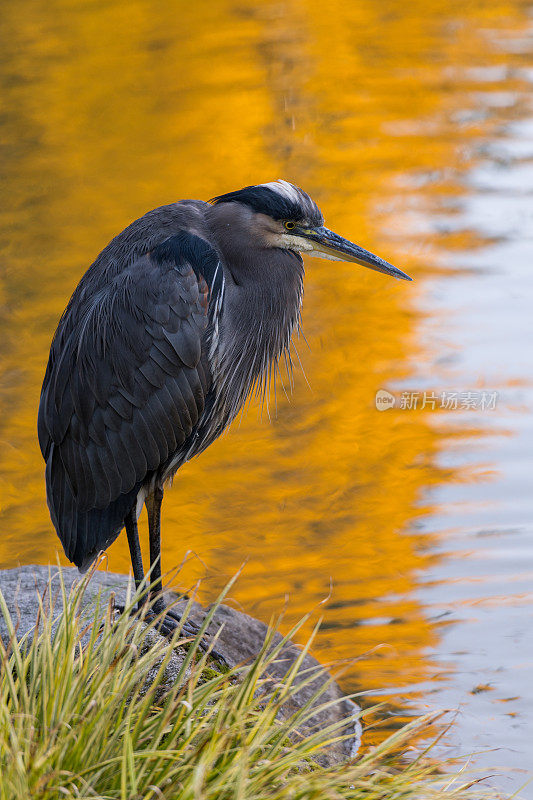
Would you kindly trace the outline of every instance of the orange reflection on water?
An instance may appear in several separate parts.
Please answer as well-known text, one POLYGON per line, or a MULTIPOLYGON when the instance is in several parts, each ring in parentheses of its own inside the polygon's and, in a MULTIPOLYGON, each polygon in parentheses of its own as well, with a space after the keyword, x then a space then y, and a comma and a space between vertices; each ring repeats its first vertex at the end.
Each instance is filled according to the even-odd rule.
MULTIPOLYGON (((417 215, 401 186, 405 173, 443 170, 443 180, 423 186, 423 201, 429 206, 462 191, 452 178, 463 168, 451 111, 461 108, 467 86, 456 89, 447 68, 462 69, 475 62, 492 63, 482 31, 504 15, 510 24, 524 24, 522 3, 330 3, 327 9, 314 0, 273 3, 178 3, 170 15, 168 4, 155 1, 81 4, 64 0, 51 7, 33 0, 5 7, 6 47, 2 56, 2 81, 8 112, 4 130, 8 145, 4 193, 10 204, 0 219, 5 247, 0 284, 2 317, 0 455, 1 566, 54 561, 58 544, 45 507, 43 468, 34 432, 38 395, 54 326, 81 274, 112 235, 149 208, 187 196, 208 197, 243 185, 284 177, 307 188, 322 206, 329 226, 420 277, 433 253, 432 234, 405 237, 402 221, 417 215)), ((181 573, 186 585, 208 572, 201 593, 211 599, 244 560, 248 563, 232 597, 247 611, 268 620, 290 596, 286 625, 332 593, 315 652, 326 661, 368 654, 354 666, 347 682, 352 688, 377 689, 414 685, 434 675, 425 655, 438 634, 415 598, 417 574, 427 562, 427 540, 416 533, 416 519, 431 509, 421 505, 425 490, 447 478, 434 462, 442 443, 425 415, 375 411, 375 391, 408 378, 412 364, 428 357, 419 339, 415 302, 422 285, 396 282, 345 264, 312 261, 308 264, 303 339, 296 343, 305 374, 297 366, 290 400, 278 385, 276 412, 259 414, 255 404, 202 458, 183 467, 164 501, 164 567, 178 565, 188 549, 196 553, 181 573)), ((109 551, 110 570, 129 570, 128 544, 122 536, 109 551)), ((475 123, 460 132, 463 140, 480 134, 475 123)))

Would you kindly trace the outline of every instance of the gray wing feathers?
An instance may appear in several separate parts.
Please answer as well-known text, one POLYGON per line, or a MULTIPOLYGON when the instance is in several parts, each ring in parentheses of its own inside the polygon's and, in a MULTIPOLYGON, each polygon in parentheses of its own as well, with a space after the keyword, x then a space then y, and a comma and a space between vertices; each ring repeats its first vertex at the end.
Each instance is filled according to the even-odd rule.
MULTIPOLYGON (((104 545, 101 534, 93 541, 91 525, 96 523, 97 511, 109 517, 108 506, 118 502, 117 511, 106 523, 117 528, 128 509, 123 513, 121 497, 130 498, 150 473, 162 466, 187 441, 203 410, 210 383, 204 366, 200 362, 208 317, 208 286, 202 276, 202 263, 190 263, 217 256, 206 242, 183 233, 202 245, 194 246, 174 236, 173 244, 138 258, 103 285, 85 286, 83 278, 56 331, 39 404, 39 440, 47 464, 47 489, 51 516, 70 558, 85 539, 84 552, 104 545), (78 522, 65 527, 65 521, 78 515, 78 522), (117 523, 116 514, 123 513, 122 519, 117 523)), ((96 283, 88 271, 86 281, 96 283)))

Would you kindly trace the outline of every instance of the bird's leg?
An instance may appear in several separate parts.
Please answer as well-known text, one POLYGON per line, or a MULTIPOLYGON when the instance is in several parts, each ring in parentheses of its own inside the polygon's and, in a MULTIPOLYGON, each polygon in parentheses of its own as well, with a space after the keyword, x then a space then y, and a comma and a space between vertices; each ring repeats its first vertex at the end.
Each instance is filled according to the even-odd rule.
MULTIPOLYGON (((147 505, 148 511, 150 538, 150 557, 155 575, 155 583, 150 588, 149 594, 145 592, 138 602, 138 612, 144 611, 145 605, 155 597, 159 596, 162 590, 161 580, 160 553, 160 513, 163 491, 159 489, 154 501, 147 505), (158 535, 152 535, 155 530, 158 535)), ((137 592, 143 586, 145 579, 137 525, 136 507, 134 506, 125 519, 125 523, 134 577, 135 585, 137 592)), ((172 634, 182 618, 170 609, 166 613, 165 617, 158 626, 162 633, 172 634)), ((183 626, 183 630, 186 635, 195 636, 199 629, 195 623, 187 621, 183 626)), ((147 615, 157 614, 164 610, 164 603, 161 597, 156 601, 147 615)), ((118 608, 123 611, 124 607, 118 608)))
MULTIPOLYGON (((125 524, 128 540, 136 590, 138 591, 144 581, 144 571, 140 546, 139 540, 136 511, 135 505, 125 518, 125 524)), ((144 595, 139 601, 138 605, 140 610, 148 598, 144 595)))
MULTIPOLYGON (((150 590, 150 598, 154 611, 159 614, 163 611, 165 615, 159 627, 162 632, 172 635, 173 631, 181 624, 183 632, 187 635, 193 637, 197 634, 200 628, 193 620, 186 620, 182 625, 181 620, 181 614, 174 608, 165 606, 163 595, 161 564, 161 539, 160 535, 161 523, 161 508, 164 490, 158 487, 145 500, 148 515, 150 562, 151 569, 150 576, 151 583, 150 590)), ((211 654, 221 665, 228 666, 225 659, 217 650, 212 650, 211 654)), ((200 647, 205 650, 209 646, 207 642, 201 640, 200 647)))
MULTIPOLYGON (((163 596, 161 561, 161 539, 160 535, 161 521, 161 508, 164 492, 162 488, 157 487, 152 494, 148 495, 145 501, 148 516, 150 561, 150 586, 149 595, 152 607, 156 613, 166 612, 161 629, 171 633, 177 627, 181 620, 181 615, 173 608, 166 608, 163 596)), ((196 635, 199 629, 197 625, 191 621, 187 621, 183 626, 184 631, 189 635, 196 635)))
POLYGON ((154 598, 162 593, 161 566, 161 540, 160 536, 161 522, 161 508, 163 497, 164 489, 157 487, 152 494, 147 497, 145 501, 148 515, 149 537, 150 561, 151 572, 150 575, 150 598, 154 598))
MULTIPOLYGON (((162 591, 160 557, 160 513, 163 494, 163 490, 159 489, 147 499, 146 503, 148 511, 150 549, 150 557, 152 568, 152 580, 155 574, 155 582, 151 585, 149 595, 145 592, 138 603, 138 611, 142 611, 147 603, 157 597, 156 601, 151 603, 147 616, 153 616, 165 610, 164 602, 161 596, 162 591)), ((137 525, 136 507, 134 506, 125 519, 125 524, 128 540, 136 590, 142 587, 145 579, 137 525)), ((182 618, 175 612, 168 608, 163 619, 158 625, 159 630, 165 634, 172 635, 182 618)), ((195 636, 200 628, 191 621, 186 621, 182 627, 184 634, 190 636, 195 636)))

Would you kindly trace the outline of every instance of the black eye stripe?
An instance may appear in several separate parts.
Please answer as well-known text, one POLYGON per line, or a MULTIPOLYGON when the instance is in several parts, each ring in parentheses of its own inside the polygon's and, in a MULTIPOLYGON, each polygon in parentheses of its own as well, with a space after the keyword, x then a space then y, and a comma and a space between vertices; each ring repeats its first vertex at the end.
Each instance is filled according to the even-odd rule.
POLYGON ((211 202, 216 204, 227 202, 239 202, 249 206, 255 212, 264 214, 280 221, 293 221, 295 225, 303 224, 307 221, 316 226, 323 225, 323 218, 321 212, 314 202, 303 190, 293 187, 295 191, 295 198, 285 196, 264 185, 258 185, 248 187, 213 198, 211 202))

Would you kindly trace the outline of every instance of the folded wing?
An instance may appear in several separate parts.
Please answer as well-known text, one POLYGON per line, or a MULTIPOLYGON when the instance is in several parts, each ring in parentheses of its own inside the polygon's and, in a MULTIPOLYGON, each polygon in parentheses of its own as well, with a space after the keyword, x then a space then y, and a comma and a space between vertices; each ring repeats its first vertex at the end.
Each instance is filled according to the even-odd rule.
POLYGON ((148 254, 138 258, 111 277, 85 275, 60 322, 53 341, 41 395, 39 414, 39 441, 46 463, 47 498, 53 522, 69 559, 83 569, 117 537, 142 485, 181 451, 185 452, 203 411, 211 380, 206 357, 209 313, 221 288, 218 256, 207 242, 184 231, 166 240, 148 254))

